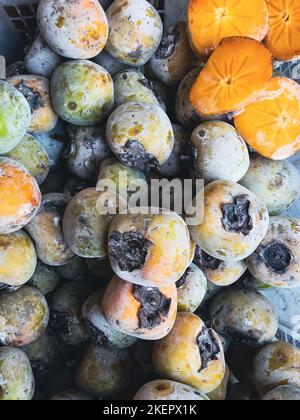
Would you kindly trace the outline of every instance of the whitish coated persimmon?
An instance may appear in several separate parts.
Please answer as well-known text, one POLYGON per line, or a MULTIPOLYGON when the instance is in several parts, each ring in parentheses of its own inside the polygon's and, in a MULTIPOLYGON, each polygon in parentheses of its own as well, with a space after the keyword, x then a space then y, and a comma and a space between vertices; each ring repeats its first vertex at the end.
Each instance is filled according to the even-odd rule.
POLYGON ((192 47, 195 53, 200 56, 207 56, 215 49, 223 38, 233 36, 247 36, 262 42, 268 31, 268 12, 265 0, 203 0, 190 0, 188 8, 188 30, 192 47))
POLYGON ((254 101, 258 96, 272 77, 272 59, 271 54, 263 44, 253 39, 245 37, 229 37, 223 39, 219 46, 217 47, 194 83, 190 92, 190 100, 192 105, 198 113, 205 115, 215 115, 240 111, 246 105, 254 101))
POLYGON ((290 60, 300 56, 300 2, 293 0, 265 0, 268 7, 269 15, 269 31, 265 41, 267 46, 277 60, 290 60))
POLYGON ((244 111, 235 117, 235 125, 239 133, 254 150, 265 157, 275 160, 282 160, 290 157, 300 149, 300 88, 299 84, 290 79, 282 77, 276 77, 269 82, 265 90, 265 94, 258 99, 253 103, 245 107, 244 111))
POLYGON ((75 59, 87 59, 95 57, 104 49, 108 36, 108 24, 106 16, 99 2, 95 0, 43 0, 39 2, 38 13, 38 24, 41 32, 48 45, 56 52, 64 57, 75 59))

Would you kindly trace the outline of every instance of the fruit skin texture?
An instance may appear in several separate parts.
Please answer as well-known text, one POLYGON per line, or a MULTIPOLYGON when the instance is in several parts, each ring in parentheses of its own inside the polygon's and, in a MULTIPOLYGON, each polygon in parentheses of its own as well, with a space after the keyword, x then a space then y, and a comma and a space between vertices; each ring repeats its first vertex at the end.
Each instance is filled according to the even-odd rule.
POLYGON ((0 157, 0 234, 6 234, 15 232, 22 228, 34 218, 41 204, 41 194, 36 181, 30 173, 19 163, 11 159, 3 157, 0 157))
POLYGON ((177 22, 170 26, 166 32, 159 47, 150 61, 150 66, 155 75, 164 83, 169 86, 177 86, 185 76, 193 67, 196 61, 196 59, 190 47, 186 29, 186 22, 177 22))
POLYGON ((229 286, 237 282, 247 270, 247 266, 245 261, 233 262, 228 262, 222 261, 210 256, 203 251, 197 246, 195 254, 194 262, 204 273, 207 279, 208 280, 217 286, 221 286, 224 287, 229 286))
POLYGON ((166 336, 171 330, 175 322, 177 311, 177 291, 175 285, 164 285, 159 288, 142 287, 126 282, 115 276, 111 281, 106 290, 102 302, 102 309, 106 320, 111 327, 125 334, 145 340, 157 340, 166 336))
POLYGON ((5 401, 28 401, 32 399, 34 394, 35 386, 34 378, 29 360, 24 351, 23 350, 11 347, 2 347, 0 350, 0 377, 1 387, 0 400, 5 401))
POLYGON ((36 252, 33 244, 30 238, 24 231, 21 230, 17 232, 5 235, 0 235, 0 258, 1 262, 0 269, 0 283, 2 287, 14 290, 14 289, 19 287, 26 283, 32 276, 36 268, 37 260, 36 252))
POLYGON ((261 349, 254 360, 253 371, 254 382, 260 394, 264 396, 269 392, 282 385, 291 385, 300 386, 300 350, 292 345, 281 341, 279 341, 267 345, 261 349))
POLYGON ((156 342, 154 346, 153 357, 154 367, 159 374, 171 380, 179 381, 195 388, 201 392, 206 393, 214 391, 221 383, 225 374, 225 363, 223 350, 221 341, 217 334, 212 330, 208 330, 202 320, 192 313, 179 312, 175 325, 173 329, 169 335, 161 340, 156 342), (207 340, 213 344, 210 348, 213 355, 202 346, 201 340, 207 344, 207 340), (198 343, 198 338, 200 341, 200 347, 198 343))
POLYGON ((84 342, 89 338, 82 318, 81 317, 81 309, 84 302, 93 290, 93 284, 87 280, 83 282, 75 281, 69 281, 62 284, 60 286, 54 293, 51 302, 50 311, 51 309, 51 325, 54 330, 62 341, 67 345, 74 346, 84 342))
POLYGON ((247 263, 249 269, 253 276, 262 282, 272 287, 289 288, 300 287, 300 219, 293 219, 277 217, 271 217, 269 228, 266 236, 256 251, 248 258, 247 263))
POLYGON ((157 91, 155 83, 149 80, 145 77, 143 73, 134 69, 127 69, 118 73, 113 79, 114 83, 115 93, 115 107, 118 107, 123 104, 127 102, 136 102, 147 103, 160 106, 166 112, 166 107, 158 91, 157 91))
POLYGON ((199 221, 199 225, 189 227, 192 238, 197 244, 202 249, 208 254, 220 260, 228 262, 235 262, 243 260, 253 253, 259 245, 267 233, 269 221, 269 215, 266 206, 251 192, 238 184, 225 181, 216 181, 205 187, 204 193, 205 197, 204 206, 204 221, 199 221), (239 201, 242 205, 243 209, 239 207, 239 201), (234 220, 238 220, 237 224, 234 220))
POLYGON ((50 78, 55 70, 62 62, 63 58, 50 48, 40 34, 39 34, 28 50, 26 51, 24 59, 24 64, 29 74, 33 74, 39 76, 50 78))
POLYGON ((50 81, 46 78, 40 76, 23 75, 19 76, 15 76, 6 80, 22 93, 28 102, 32 113, 29 129, 30 133, 41 133, 48 132, 55 128, 55 127, 59 119, 53 109, 50 97, 50 81))
POLYGON ((167 161, 171 154, 174 146, 174 135, 172 126, 168 117, 159 106, 150 104, 134 102, 121 105, 109 117, 106 128, 106 133, 108 145, 119 160, 126 165, 145 171, 152 166, 157 167, 167 161))
POLYGON ((65 57, 75 59, 89 59, 94 57, 102 51, 106 43, 108 35, 108 25, 106 16, 101 6, 97 0, 76 0, 71 3, 67 0, 41 0, 38 9, 38 22, 39 28, 45 40, 54 51, 65 57))
POLYGON ((250 2, 246 0, 240 0, 236 1, 232 0, 225 2, 221 0, 214 1, 202 0, 190 0, 188 7, 188 29, 191 45, 195 53, 201 57, 206 57, 211 54, 223 38, 235 36, 243 36, 252 38, 258 41, 262 41, 267 34, 269 28, 268 21, 268 12, 265 0, 253 0, 250 2))
POLYGON ((288 385, 282 385, 269 392, 264 398, 265 401, 294 401, 299 400, 300 402, 300 387, 288 385))
POLYGON ((224 378, 220 386, 210 393, 206 396, 212 401, 225 401, 227 396, 228 388, 229 381, 231 373, 227 365, 226 366, 226 370, 224 378))
POLYGON ((213 53, 199 75, 190 92, 190 102, 197 112, 208 116, 240 111, 248 104, 256 100, 271 78, 273 71, 271 54, 264 45, 254 39, 243 37, 229 37, 222 40, 220 44, 213 53))
POLYGON ((251 289, 242 289, 240 290, 225 290, 212 299, 209 310, 209 314, 212 321, 213 328, 220 334, 222 334, 229 338, 230 341, 234 343, 254 347, 258 347, 270 342, 274 339, 278 329, 278 317, 269 301, 261 294, 251 289))
POLYGON ((48 325, 49 319, 49 310, 47 302, 45 298, 38 290, 28 286, 25 286, 13 293, 5 292, 0 296, 0 342, 4 345, 11 345, 17 347, 24 346, 33 342, 43 335, 48 325))
POLYGON ((189 143, 189 137, 190 135, 188 130, 177 124, 173 124, 174 140, 174 147, 171 155, 167 161, 162 165, 160 166, 159 170, 159 174, 164 177, 170 178, 174 178, 179 177, 184 174, 184 164, 183 157, 186 156, 187 150, 189 143))
POLYGON ((110 225, 114 217, 114 214, 103 215, 98 213, 96 207, 98 199, 100 198, 102 193, 97 191, 96 188, 89 188, 80 192, 71 200, 66 209, 63 220, 63 231, 66 242, 72 251, 77 255, 84 258, 102 258, 108 256, 107 243, 107 236, 110 225))
POLYGON ((0 81, 0 154, 7 153, 11 150, 21 141, 29 127, 31 119, 31 113, 29 105, 24 96, 15 88, 6 82, 0 81))
POLYGON ((266 0, 269 12, 269 31, 265 40, 265 44, 272 53, 275 59, 283 61, 297 59, 300 55, 299 24, 300 22, 299 17, 300 7, 299 3, 291 0, 286 1, 284 0, 266 0))
POLYGON ((267 158, 275 160, 281 160, 289 158, 300 149, 300 130, 299 126, 300 116, 300 87, 298 83, 290 79, 283 77, 274 77, 266 86, 263 94, 253 103, 248 105, 240 114, 235 117, 234 122, 236 128, 240 134, 251 147, 261 155, 267 158))
POLYGON ((139 187, 141 182, 147 182, 146 177, 144 173, 137 169, 132 168, 121 163, 114 157, 112 157, 102 162, 99 169, 98 182, 98 187, 104 181, 108 180, 113 183, 117 193, 123 197, 127 202, 132 195, 139 187))
POLYGON ((47 329, 45 333, 35 341, 27 345, 22 348, 25 352, 29 359, 34 372, 38 377, 47 375, 51 366, 57 357, 59 352, 59 342, 55 334, 51 329, 47 329))
POLYGON ((207 281, 204 273, 195 264, 191 264, 187 269, 183 276, 176 283, 178 294, 178 310, 180 311, 195 312, 202 302, 205 296, 207 289, 207 281))
POLYGON ((42 263, 42 262, 38 260, 36 268, 33 274, 30 278, 29 285, 37 289, 45 296, 55 290, 59 284, 61 279, 59 274, 55 268, 42 263))
POLYGON ((102 302, 104 294, 104 290, 98 290, 89 297, 85 302, 82 308, 81 315, 84 320, 87 331, 93 341, 100 346, 104 345, 108 345, 112 347, 121 349, 131 347, 137 340, 137 339, 114 329, 108 324, 104 316, 102 308, 102 302))
POLYGON ((163 25, 160 17, 156 9, 146 0, 115 0, 106 12, 109 26, 109 34, 108 41, 106 45, 106 51, 123 63, 136 66, 142 66, 150 60, 160 43, 163 32, 163 25))
POLYGON ((300 175, 296 167, 290 162, 286 160, 282 161, 273 161, 258 155, 252 156, 249 170, 239 183, 250 190, 263 201, 264 201, 268 209, 270 216, 274 216, 279 215, 289 209, 300 196, 300 175))
POLYGON ((205 179, 206 182, 212 182, 220 179, 235 182, 239 182, 241 178, 245 175, 249 167, 250 161, 249 154, 246 143, 234 128, 227 123, 219 121, 211 121, 199 125, 192 134, 191 142, 194 158, 194 176, 199 179, 205 179))
POLYGON ((91 345, 86 352, 76 374, 76 382, 78 387, 83 391, 96 398, 100 398, 114 396, 123 390, 130 381, 132 370, 132 361, 128 350, 124 349, 113 349, 105 346, 99 347, 95 345, 91 345))
POLYGON ((195 389, 186 385, 181 384, 181 383, 168 380, 155 380, 144 385, 137 393, 134 398, 135 401, 160 401, 164 400, 168 401, 185 400, 201 401, 210 400, 206 396, 195 389))
POLYGON ((68 159, 68 166, 72 174, 84 180, 93 180, 99 167, 99 163, 113 155, 107 144, 105 136, 105 129, 102 127, 78 127, 72 138, 71 149, 68 159))
POLYGON ((49 158, 47 153, 43 146, 32 136, 30 134, 26 134, 21 142, 5 156, 16 161, 22 164, 31 174, 36 180, 39 186, 43 183, 47 177, 49 173, 49 158))
POLYGON ((37 215, 26 226, 26 230, 32 238, 35 244, 38 257, 43 263, 52 266, 57 266, 64 265, 70 262, 75 256, 64 240, 61 225, 62 216, 69 201, 69 197, 58 193, 44 195, 41 207, 37 215))
POLYGON ((51 96, 54 108, 59 116, 64 120, 75 125, 88 126, 98 124, 112 111, 114 100, 114 89, 112 79, 107 71, 97 64, 87 60, 76 60, 64 63, 56 69, 51 80, 51 96))
POLYGON ((108 244, 109 254, 113 270, 119 277, 127 281, 143 286, 159 286, 174 283, 179 280, 184 273, 189 264, 190 256, 190 238, 187 226, 182 218, 173 212, 167 211, 163 211, 159 215, 152 214, 120 215, 115 218, 110 227, 108 244))

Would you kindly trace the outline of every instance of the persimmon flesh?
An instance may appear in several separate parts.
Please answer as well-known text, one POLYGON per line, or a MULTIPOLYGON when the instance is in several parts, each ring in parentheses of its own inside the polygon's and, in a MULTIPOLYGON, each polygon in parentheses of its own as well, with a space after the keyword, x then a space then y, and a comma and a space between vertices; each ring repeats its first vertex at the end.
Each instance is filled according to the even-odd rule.
POLYGON ((267 34, 268 30, 268 12, 265 0, 190 0, 188 10, 188 31, 192 47, 195 53, 200 56, 208 56, 217 47, 222 39, 226 37, 237 36, 245 36, 253 38, 259 41, 263 40, 267 34))
POLYGON ((239 111, 245 106, 257 98, 272 76, 272 58, 270 53, 266 47, 261 43, 253 39, 244 37, 231 37, 223 39, 221 43, 216 49, 211 56, 192 87, 190 94, 190 101, 196 111, 206 116, 222 114, 239 111))
POLYGON ((300 148, 300 85, 294 81, 290 79, 282 77, 276 77, 271 80, 267 86, 265 94, 254 103, 247 106, 243 112, 235 117, 235 125, 239 133, 254 150, 265 157, 275 160, 282 160, 288 158, 297 152, 300 148))
POLYGON ((269 12, 269 23, 270 29, 265 41, 266 44, 272 53, 275 59, 283 61, 294 59, 300 56, 300 4, 299 0, 266 0, 269 12))

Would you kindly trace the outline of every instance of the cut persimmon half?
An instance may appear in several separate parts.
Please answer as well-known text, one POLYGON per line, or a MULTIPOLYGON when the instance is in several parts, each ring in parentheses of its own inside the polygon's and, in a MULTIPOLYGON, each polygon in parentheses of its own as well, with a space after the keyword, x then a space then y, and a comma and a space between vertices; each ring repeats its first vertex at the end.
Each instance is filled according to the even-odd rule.
POLYGON ((240 134, 251 147, 257 152, 267 158, 274 160, 282 160, 290 157, 300 149, 300 85, 294 81, 290 79, 282 77, 276 77, 269 82, 265 91, 265 95, 261 97, 254 103, 247 106, 242 113, 236 116, 234 120, 236 128, 240 134))
POLYGON ((192 105, 198 113, 208 116, 222 114, 239 111, 246 105, 255 99, 265 87, 267 83, 272 77, 272 59, 271 54, 263 44, 253 39, 244 37, 229 37, 222 40, 220 44, 215 50, 196 80, 193 85, 190 94, 190 100, 192 105))
POLYGON ((265 0, 190 0, 188 8, 188 29, 191 45, 195 53, 200 56, 208 56, 217 47, 223 38, 234 36, 244 36, 253 38, 259 41, 263 40, 267 34, 268 30, 268 10, 265 0))
POLYGON ((282 61, 295 59, 300 56, 300 0, 266 0, 269 16, 269 31, 265 41, 266 44, 272 53, 275 59, 282 61))

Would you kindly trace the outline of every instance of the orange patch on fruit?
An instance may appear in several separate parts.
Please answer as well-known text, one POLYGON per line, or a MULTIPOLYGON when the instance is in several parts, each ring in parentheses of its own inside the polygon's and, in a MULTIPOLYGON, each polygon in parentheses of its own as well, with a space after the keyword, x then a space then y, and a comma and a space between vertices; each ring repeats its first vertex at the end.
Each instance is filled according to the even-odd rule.
POLYGON ((292 80, 282 77, 276 77, 269 82, 265 91, 265 95, 260 98, 254 103, 248 105, 242 113, 235 117, 235 126, 241 135, 254 150, 266 157, 275 160, 282 160, 288 158, 297 152, 300 148, 300 86, 292 80))
POLYGON ((204 115, 216 115, 239 111, 246 105, 255 100, 272 76, 272 61, 271 54, 264 45, 257 41, 250 38, 240 37, 232 37, 223 39, 220 45, 214 52, 201 72, 192 87, 190 94, 190 100, 196 111, 204 115))
POLYGON ((14 162, 10 160, 0 161, 0 221, 5 229, 5 226, 22 224, 40 205, 41 201, 41 193, 34 178, 29 173, 25 171, 14 162))
POLYGON ((268 12, 265 0, 190 0, 188 10, 188 30, 192 46, 196 54, 202 56, 206 56, 212 52, 219 44, 223 38, 234 36, 244 36, 253 38, 259 41, 263 40, 267 34, 268 30, 268 12))
POLYGON ((300 0, 266 0, 269 12, 269 24, 270 28, 267 36, 265 42, 275 58, 279 60, 290 60, 299 56, 300 56, 300 0))

